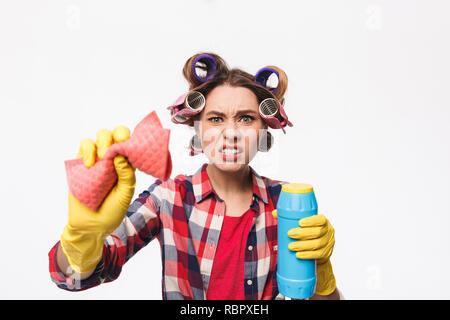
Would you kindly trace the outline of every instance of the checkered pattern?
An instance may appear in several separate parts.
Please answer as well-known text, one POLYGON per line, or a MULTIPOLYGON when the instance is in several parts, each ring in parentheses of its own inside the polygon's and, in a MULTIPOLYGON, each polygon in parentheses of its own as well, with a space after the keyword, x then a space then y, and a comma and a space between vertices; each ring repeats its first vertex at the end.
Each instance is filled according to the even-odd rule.
MULTIPOLYGON (((158 179, 131 204, 126 216, 121 224, 105 241, 102 260, 97 266, 92 276, 75 284, 61 273, 55 262, 55 254, 58 243, 49 251, 50 274, 53 281, 61 288, 73 291, 83 290, 116 279, 119 275, 124 264, 137 252, 155 238, 159 240, 162 256, 162 299, 205 299, 209 284, 214 257, 218 243, 225 210, 225 203, 215 192, 210 183, 206 170, 207 164, 203 164, 194 175, 179 175, 164 182, 158 179)), ((245 275, 244 286, 246 299, 275 299, 278 294, 276 279, 277 241, 276 221, 271 213, 276 206, 283 182, 259 176, 251 166, 253 189, 253 202, 250 207, 253 212, 252 226, 248 235, 246 247, 252 249, 246 251, 244 271, 245 275)))

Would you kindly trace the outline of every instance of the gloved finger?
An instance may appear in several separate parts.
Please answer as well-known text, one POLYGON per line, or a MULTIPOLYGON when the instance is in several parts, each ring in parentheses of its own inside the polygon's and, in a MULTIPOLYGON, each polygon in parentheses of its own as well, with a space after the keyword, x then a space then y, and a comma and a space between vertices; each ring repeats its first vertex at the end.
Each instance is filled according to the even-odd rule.
POLYGON ((304 218, 299 220, 299 223, 300 227, 312 227, 323 226, 327 224, 328 222, 327 218, 323 215, 320 214, 316 215, 315 215, 304 218))
POLYGON ((319 252, 315 251, 301 251, 296 253, 296 258, 304 260, 319 259, 321 258, 321 254, 319 252))
POLYGON ((277 219, 277 210, 276 209, 272 211, 272 214, 273 218, 277 219))
POLYGON ((328 228, 326 226, 324 227, 311 227, 295 228, 291 229, 288 231, 288 235, 290 238, 302 240, 307 240, 319 238, 323 236, 327 232, 328 228))
POLYGON ((136 181, 134 170, 134 169, 123 155, 119 155, 114 158, 114 164, 118 177, 117 188, 119 189, 124 188, 128 188, 132 187, 134 188, 136 181))
POLYGON ((288 244, 288 249, 292 251, 311 251, 318 250, 326 246, 328 242, 328 240, 325 236, 321 238, 309 240, 304 240, 292 242, 288 244))
POLYGON ((78 153, 77 158, 83 158, 84 165, 89 168, 90 167, 92 167, 95 163, 97 151, 97 149, 96 145, 94 141, 90 139, 85 139, 81 141, 78 153))
POLYGON ((123 126, 117 126, 113 131, 113 137, 114 143, 117 143, 125 141, 130 138, 130 131, 127 127, 123 126))
POLYGON ((331 255, 334 247, 334 239, 333 241, 329 243, 324 247, 318 250, 304 251, 300 251, 296 252, 296 257, 300 259, 317 259, 319 263, 319 261, 324 261, 322 260, 327 259, 332 256, 331 255))
POLYGON ((97 149, 97 156, 101 159, 103 159, 103 157, 109 147, 114 143, 112 131, 106 129, 102 129, 97 132, 97 137, 96 141, 97 149))

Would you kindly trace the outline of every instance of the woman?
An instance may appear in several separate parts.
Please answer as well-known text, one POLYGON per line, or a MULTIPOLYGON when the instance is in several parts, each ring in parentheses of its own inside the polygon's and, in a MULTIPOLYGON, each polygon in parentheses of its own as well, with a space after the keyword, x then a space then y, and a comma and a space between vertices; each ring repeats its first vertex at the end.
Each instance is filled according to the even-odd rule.
MULTIPOLYGON (((283 182, 259 176, 249 164, 258 151, 267 152, 274 141, 267 127, 284 130, 285 125, 292 126, 283 110, 284 94, 287 87, 287 77, 281 69, 274 67, 264 68, 255 76, 238 69, 230 69, 221 57, 213 53, 198 53, 186 61, 183 72, 190 85, 190 92, 199 94, 191 102, 191 109, 178 103, 170 106, 172 121, 193 127, 196 133, 191 140, 191 156, 203 152, 209 160, 209 164, 203 164, 194 175, 180 175, 166 181, 159 179, 130 204, 134 193, 135 179, 134 170, 123 156, 116 156, 113 160, 119 180, 96 213, 87 208, 69 193, 69 220, 59 241, 49 252, 50 272, 53 281, 61 288, 69 290, 82 290, 117 279, 125 262, 155 237, 159 240, 162 250, 162 299, 272 299, 279 298, 276 279, 277 236, 276 220, 273 214, 283 182), (261 117, 260 104, 267 99, 279 102, 278 119, 261 117), (270 72, 279 75, 277 88, 267 87, 270 72), (205 102, 197 110, 195 103, 203 97, 205 102), (199 75, 201 69, 207 74, 199 75)), ((301 240, 291 243, 289 249, 297 251, 296 256, 302 259, 317 259, 317 278, 316 293, 312 298, 339 299, 330 259, 334 244, 334 229, 322 214, 301 220, 300 227, 289 231, 290 238, 301 240)), ((101 159, 110 145, 129 139, 129 129, 120 126, 112 132, 100 130, 96 141, 82 140, 79 154, 88 168, 94 164, 96 155, 101 159)))

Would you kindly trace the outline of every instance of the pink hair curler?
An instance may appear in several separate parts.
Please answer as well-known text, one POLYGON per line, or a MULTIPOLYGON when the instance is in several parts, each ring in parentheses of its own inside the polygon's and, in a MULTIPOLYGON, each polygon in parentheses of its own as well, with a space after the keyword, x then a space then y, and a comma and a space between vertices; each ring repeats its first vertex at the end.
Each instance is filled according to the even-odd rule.
POLYGON ((206 100, 202 93, 195 91, 189 91, 177 98, 177 100, 170 106, 166 108, 169 110, 173 110, 171 118, 172 122, 176 123, 181 124, 187 121, 191 117, 201 112, 204 108, 206 100))
POLYGON ((286 133, 284 127, 287 125, 292 127, 293 125, 288 119, 288 118, 281 103, 277 100, 273 98, 267 98, 262 101, 259 105, 259 114, 269 126, 274 129, 282 129, 283 132, 286 133))

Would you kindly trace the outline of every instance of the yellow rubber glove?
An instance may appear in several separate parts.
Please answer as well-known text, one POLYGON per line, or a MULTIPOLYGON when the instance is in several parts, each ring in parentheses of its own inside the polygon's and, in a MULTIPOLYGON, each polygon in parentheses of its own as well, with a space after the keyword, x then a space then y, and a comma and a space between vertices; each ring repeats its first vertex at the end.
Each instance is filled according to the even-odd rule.
POLYGON ((336 288, 336 283, 331 264, 330 259, 334 246, 335 241, 334 234, 334 229, 328 220, 324 215, 318 214, 299 220, 299 228, 294 228, 288 231, 288 236, 299 241, 291 242, 288 246, 289 250, 296 251, 296 257, 300 259, 316 259, 317 273, 317 280, 315 293, 319 295, 328 295, 334 292, 336 288))
MULTIPOLYGON (((68 222, 60 238, 61 247, 74 271, 80 273, 85 273, 91 271, 98 263, 102 257, 104 239, 116 229, 122 221, 127 211, 134 194, 135 184, 135 170, 128 162, 124 156, 119 155, 114 158, 114 165, 118 176, 118 180, 116 184, 107 196, 97 211, 93 211, 87 207, 78 200, 69 192, 69 213, 68 222)), ((116 127, 113 132, 106 130, 100 130, 97 134, 97 139, 96 143, 89 139, 82 140, 77 158, 83 158, 83 162, 88 168, 95 164, 96 156, 102 159, 107 150, 112 144, 124 141, 128 139, 130 135, 130 131, 125 126, 116 127)))

